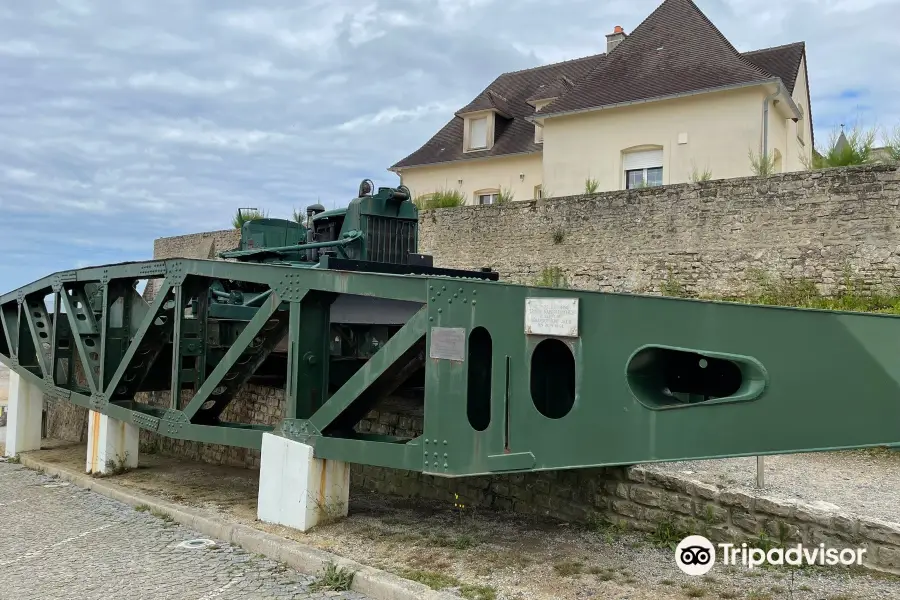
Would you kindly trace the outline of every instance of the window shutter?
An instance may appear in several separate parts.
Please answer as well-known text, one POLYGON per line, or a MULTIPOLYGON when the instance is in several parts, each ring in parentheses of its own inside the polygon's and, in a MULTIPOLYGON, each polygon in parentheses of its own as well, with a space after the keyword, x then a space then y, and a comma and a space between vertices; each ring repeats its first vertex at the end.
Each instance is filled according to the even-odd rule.
POLYGON ((661 150, 653 150, 638 152, 627 153, 624 157, 624 169, 627 171, 639 169, 657 168, 663 166, 663 151, 661 150))
POLYGON ((472 148, 483 148, 487 146, 487 142, 486 138, 487 134, 487 119, 483 117, 482 118, 476 119, 471 122, 471 137, 470 144, 472 148))

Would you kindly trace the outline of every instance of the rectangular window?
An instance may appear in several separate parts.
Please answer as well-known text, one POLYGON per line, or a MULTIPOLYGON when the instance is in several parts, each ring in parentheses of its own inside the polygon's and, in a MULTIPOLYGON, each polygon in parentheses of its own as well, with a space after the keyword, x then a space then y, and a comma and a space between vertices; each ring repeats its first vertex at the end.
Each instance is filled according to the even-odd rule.
POLYGON ((534 197, 535 199, 539 199, 543 198, 542 185, 538 185, 534 187, 534 197))
POLYGON ((487 147, 487 117, 482 117, 477 119, 472 119, 470 126, 470 149, 482 149, 487 147))
POLYGON ((663 171, 662 167, 655 167, 653 168, 626 170, 626 189, 632 189, 646 187, 659 186, 663 185, 663 171))
POLYGON ((477 197, 478 204, 483 204, 481 205, 489 204, 493 204, 496 200, 498 196, 498 193, 489 193, 487 194, 479 194, 477 197))
POLYGON ((800 117, 796 123, 797 137, 801 144, 805 145, 804 128, 805 130, 804 119, 804 115, 803 106, 798 107, 800 113, 800 117))
POLYGON ((658 186, 663 185, 663 149, 650 150, 625 153, 623 157, 626 189, 633 189, 641 187, 658 186))

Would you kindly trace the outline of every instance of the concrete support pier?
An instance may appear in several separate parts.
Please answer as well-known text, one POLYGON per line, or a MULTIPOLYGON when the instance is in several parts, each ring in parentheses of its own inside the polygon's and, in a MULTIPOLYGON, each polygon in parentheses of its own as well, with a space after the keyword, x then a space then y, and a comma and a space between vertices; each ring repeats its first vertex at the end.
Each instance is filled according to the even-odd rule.
POLYGON ((90 411, 89 415, 86 472, 90 474, 106 474, 119 470, 136 468, 138 464, 139 436, 139 428, 135 425, 114 419, 97 412, 90 411))
POLYGON ((5 448, 5 456, 12 457, 20 453, 40 449, 41 443, 43 403, 43 392, 42 388, 27 381, 14 372, 9 372, 8 412, 5 448))
POLYGON ((347 517, 349 505, 349 489, 350 465, 346 462, 314 458, 313 447, 265 432, 261 452, 258 504, 258 517, 261 521, 293 528, 304 532, 323 522, 347 517))

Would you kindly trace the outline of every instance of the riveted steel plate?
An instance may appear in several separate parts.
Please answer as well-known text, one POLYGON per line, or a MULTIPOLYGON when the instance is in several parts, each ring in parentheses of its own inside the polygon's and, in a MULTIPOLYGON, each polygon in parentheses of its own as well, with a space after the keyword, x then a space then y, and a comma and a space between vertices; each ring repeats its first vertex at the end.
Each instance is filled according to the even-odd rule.
POLYGON ((44 380, 44 397, 51 401, 68 401, 71 396, 71 391, 56 387, 52 381, 44 380))
POLYGON ((527 298, 525 306, 525 334, 530 335, 539 335, 569 337, 579 337, 579 300, 575 298, 527 298))
POLYGON ((92 394, 90 401, 91 409, 98 412, 102 412, 107 405, 108 404, 107 400, 103 394, 92 394))
POLYGON ((429 354, 430 358, 435 359, 440 359, 463 362, 465 361, 466 336, 466 329, 459 328, 432 327, 429 354))
POLYGON ((159 418, 137 412, 132 412, 132 422, 137 426, 155 432, 158 430, 160 422, 159 418))
POLYGON ((153 263, 148 263, 141 266, 139 270, 139 275, 144 276, 157 276, 166 274, 166 262, 155 262, 153 263))
POLYGON ((159 432, 168 435, 177 436, 185 425, 189 424, 189 421, 182 411, 169 409, 167 410, 159 424, 159 432))

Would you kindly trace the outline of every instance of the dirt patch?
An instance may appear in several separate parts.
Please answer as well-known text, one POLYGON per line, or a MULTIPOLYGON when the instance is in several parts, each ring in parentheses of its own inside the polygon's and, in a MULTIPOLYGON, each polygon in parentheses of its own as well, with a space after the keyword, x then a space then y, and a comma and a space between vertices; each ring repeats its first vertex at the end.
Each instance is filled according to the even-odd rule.
MULTIPOLYGON (((473 509, 429 500, 406 499, 353 489, 349 518, 304 533, 255 521, 258 471, 209 465, 143 452, 139 469, 106 479, 124 487, 200 509, 431 585, 434 589, 454 589, 463 597, 478 600, 579 600, 589 598, 617 598, 633 600, 707 598, 820 600, 828 597, 861 600, 900 597, 900 578, 867 574, 838 567, 795 569, 770 568, 753 570, 717 565, 707 578, 688 577, 675 567, 670 541, 657 536, 624 530, 598 520, 590 526, 575 526, 547 518, 473 509)), ((66 444, 33 453, 34 457, 83 473, 85 446, 66 444)))

